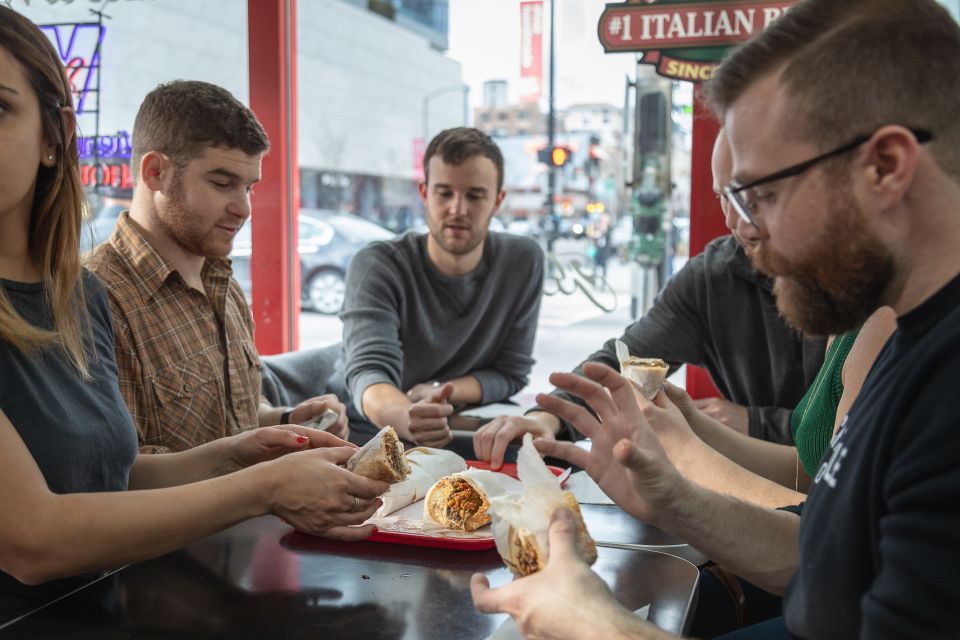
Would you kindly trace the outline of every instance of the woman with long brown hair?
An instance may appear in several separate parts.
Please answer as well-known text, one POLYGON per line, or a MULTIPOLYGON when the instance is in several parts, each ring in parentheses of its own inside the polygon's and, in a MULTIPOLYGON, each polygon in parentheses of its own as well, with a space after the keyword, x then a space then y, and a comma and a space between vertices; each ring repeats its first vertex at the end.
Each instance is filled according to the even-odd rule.
POLYGON ((357 476, 340 467, 355 448, 330 434, 298 426, 261 428, 177 454, 138 455, 136 431, 118 389, 111 322, 105 291, 80 264, 79 241, 84 205, 70 89, 57 53, 36 26, 9 8, 0 5, 0 354, 0 566, 0 621, 75 586, 67 577, 88 574, 159 555, 248 518, 272 512, 307 532, 343 539, 366 538, 372 527, 354 527, 371 516, 388 485, 357 476))

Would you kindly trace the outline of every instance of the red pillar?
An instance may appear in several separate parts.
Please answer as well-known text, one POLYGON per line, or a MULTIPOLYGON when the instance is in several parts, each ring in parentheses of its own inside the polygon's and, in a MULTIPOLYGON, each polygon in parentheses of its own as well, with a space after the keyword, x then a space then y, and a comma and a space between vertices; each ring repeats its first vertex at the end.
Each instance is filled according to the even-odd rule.
POLYGON ((297 134, 296 107, 296 0, 248 0, 248 36, 250 104, 270 138, 271 148, 263 160, 261 181, 255 188, 253 197, 251 270, 253 314, 256 325, 256 343, 258 351, 264 355, 296 350, 299 334, 300 268, 295 249, 297 245, 296 221, 299 204, 299 182, 296 140, 297 134))
MULTIPOLYGON (((719 124, 703 103, 698 86, 694 91, 691 184, 690 233, 690 257, 703 251, 704 247, 714 238, 729 233, 724 222, 724 217, 717 198, 713 191, 711 164, 712 149, 719 129, 719 124)), ((707 371, 698 367, 688 365, 686 389, 693 398, 720 396, 707 371)))

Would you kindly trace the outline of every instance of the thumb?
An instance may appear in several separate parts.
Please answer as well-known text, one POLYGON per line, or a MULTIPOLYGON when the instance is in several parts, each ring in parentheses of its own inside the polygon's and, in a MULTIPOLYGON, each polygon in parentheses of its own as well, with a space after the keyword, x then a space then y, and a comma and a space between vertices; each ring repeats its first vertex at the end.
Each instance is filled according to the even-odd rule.
POLYGON ((437 403, 444 403, 452 396, 454 389, 454 385, 448 382, 443 385, 430 396, 430 402, 437 403))
POLYGON ((614 459, 622 465, 633 471, 643 471, 649 462, 648 457, 627 439, 622 439, 614 445, 613 452, 614 459))
MULTIPOLYGON (((669 382, 664 381, 663 386, 664 396, 673 404, 681 408, 694 408, 694 402, 685 390, 669 382)), ((670 406, 668 404, 660 406, 670 406)))
POLYGON ((577 533, 574 516, 571 510, 565 507, 560 507, 553 513, 548 533, 549 537, 549 562, 562 561, 576 556, 576 537, 577 533))

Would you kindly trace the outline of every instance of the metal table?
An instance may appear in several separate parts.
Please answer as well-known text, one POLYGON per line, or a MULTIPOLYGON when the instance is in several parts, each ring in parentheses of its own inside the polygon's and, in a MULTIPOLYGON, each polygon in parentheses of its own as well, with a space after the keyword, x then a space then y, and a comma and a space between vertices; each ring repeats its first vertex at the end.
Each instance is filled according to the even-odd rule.
MULTIPOLYGON (((245 638, 484 639, 503 623, 507 616, 479 614, 473 607, 469 591, 470 576, 477 571, 486 574, 495 587, 513 579, 495 551, 460 551, 369 542, 355 543, 334 542, 297 533, 275 517, 261 517, 236 526, 160 558, 127 567, 37 611, 0 631, 1 637, 142 638, 245 638)), ((687 630, 699 574, 692 564, 671 555, 651 551, 601 547, 595 568, 625 606, 635 610, 650 603, 649 620, 675 633, 687 630)), ((599 539, 632 535, 624 522, 610 512, 588 506, 585 510, 590 528, 599 539)))

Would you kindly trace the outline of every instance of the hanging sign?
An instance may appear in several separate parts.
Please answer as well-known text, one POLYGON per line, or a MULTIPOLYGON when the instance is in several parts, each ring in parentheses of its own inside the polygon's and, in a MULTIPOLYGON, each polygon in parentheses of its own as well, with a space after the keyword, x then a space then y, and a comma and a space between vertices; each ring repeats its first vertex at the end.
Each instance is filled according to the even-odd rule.
POLYGON ((608 4, 600 17, 598 24, 598 36, 606 52, 642 52, 641 62, 655 65, 659 75, 673 79, 700 82, 710 78, 728 48, 748 39, 785 13, 798 0, 734 0, 715 2, 700 0, 664 0, 646 4, 608 4))

